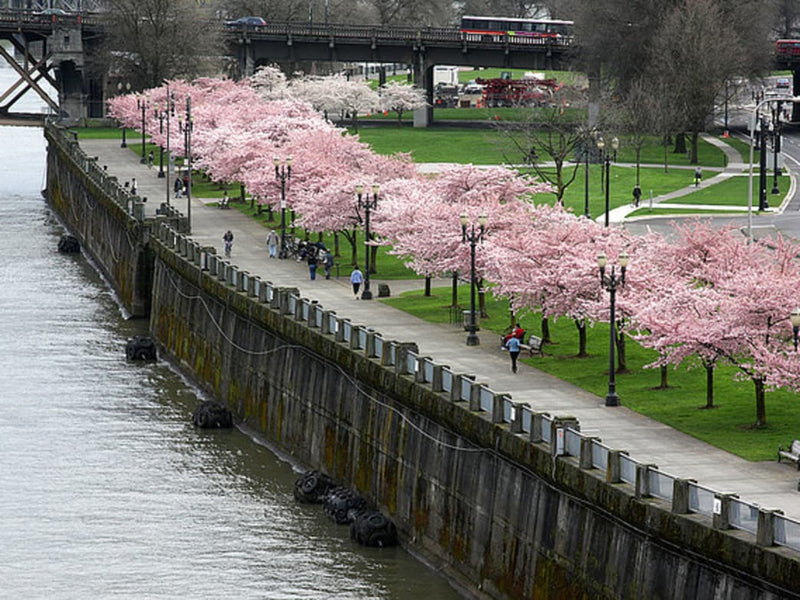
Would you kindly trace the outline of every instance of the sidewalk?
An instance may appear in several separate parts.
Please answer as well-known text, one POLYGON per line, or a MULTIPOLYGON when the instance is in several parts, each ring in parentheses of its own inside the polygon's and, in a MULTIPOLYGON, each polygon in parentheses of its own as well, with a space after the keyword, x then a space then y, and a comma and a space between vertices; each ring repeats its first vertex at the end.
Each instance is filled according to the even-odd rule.
MULTIPOLYGON (((625 406, 606 408, 603 399, 523 364, 516 375, 511 373, 507 354, 500 350, 496 334, 480 332, 481 345, 469 347, 465 344, 466 334, 462 328, 428 323, 389 307, 377 300, 355 302, 349 282, 349 272, 342 272, 340 278, 310 280, 306 265, 290 260, 269 259, 265 242, 267 230, 236 210, 219 210, 194 197, 192 203, 192 237, 202 245, 214 245, 222 255, 222 235, 229 228, 235 236, 231 261, 240 268, 280 286, 298 287, 303 296, 318 300, 320 304, 355 323, 372 326, 389 339, 417 342, 422 355, 429 356, 459 372, 474 374, 496 392, 509 392, 514 399, 555 416, 573 416, 580 420, 582 431, 598 436, 610 447, 628 451, 634 460, 657 465, 665 472, 678 477, 695 479, 700 484, 716 491, 735 493, 744 501, 757 502, 766 508, 782 509, 787 516, 800 520, 800 496, 797 491, 798 473, 793 466, 778 462, 751 463, 681 433, 629 410, 625 406)), ((108 171, 124 182, 136 176, 140 195, 148 197, 147 214, 152 215, 165 197, 166 183, 157 177, 158 169, 147 169, 131 151, 119 147, 119 140, 85 140, 80 143, 89 156, 98 156, 99 164, 108 166, 108 171)), ((405 282, 387 281, 393 295, 409 289, 423 289, 423 280, 405 282)), ((170 201, 186 214, 186 198, 170 201)), ((371 280, 371 288, 376 295, 380 280, 371 280)))

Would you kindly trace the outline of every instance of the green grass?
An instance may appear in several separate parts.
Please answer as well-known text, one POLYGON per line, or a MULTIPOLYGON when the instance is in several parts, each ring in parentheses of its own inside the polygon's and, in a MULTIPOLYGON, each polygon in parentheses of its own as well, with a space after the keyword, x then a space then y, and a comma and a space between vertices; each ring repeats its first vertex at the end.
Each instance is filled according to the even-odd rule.
MULTIPOLYGON (((715 409, 703 410, 706 403, 705 370, 698 368, 689 370, 683 366, 668 372, 668 389, 654 389, 661 383, 658 369, 644 369, 643 366, 654 359, 654 352, 643 348, 629 339, 626 343, 629 373, 616 375, 617 390, 624 405, 638 412, 715 446, 749 460, 775 460, 777 445, 788 443, 797 437, 796 425, 800 417, 800 405, 795 394, 784 391, 767 392, 767 426, 762 429, 751 429, 755 419, 754 387, 750 381, 735 381, 736 370, 729 366, 720 367, 715 374, 715 409)), ((608 326, 599 323, 588 330, 588 358, 577 358, 578 343, 577 330, 570 319, 561 319, 551 325, 552 345, 545 345, 545 357, 522 358, 523 362, 580 387, 600 397, 606 395, 608 368, 608 326)), ((435 287, 427 298, 419 290, 381 301, 430 322, 449 323, 451 296, 451 287, 435 287)), ((511 321, 507 301, 487 296, 487 308, 491 318, 481 321, 483 344, 494 344, 495 340, 490 332, 501 334, 511 321)), ((528 332, 538 333, 541 328, 539 314, 529 313, 518 319, 528 332)), ((459 286, 459 299, 463 307, 468 303, 468 286, 459 286)))
MULTIPOLYGON (((746 207, 748 203, 748 176, 737 176, 725 180, 711 186, 700 189, 685 197, 675 199, 676 203, 715 205, 728 205, 746 207)), ((782 176, 778 178, 778 185, 783 194, 773 196, 771 192, 773 181, 773 177, 769 175, 767 185, 768 202, 773 203, 782 200, 790 185, 790 177, 782 176)), ((753 205, 758 206, 758 174, 755 173, 753 179, 753 205)))
POLYGON ((500 139, 499 134, 491 129, 423 128, 393 127, 359 129, 359 138, 370 145, 378 154, 392 154, 398 152, 410 152, 415 162, 447 162, 485 164, 502 164, 504 156, 497 150, 500 139))

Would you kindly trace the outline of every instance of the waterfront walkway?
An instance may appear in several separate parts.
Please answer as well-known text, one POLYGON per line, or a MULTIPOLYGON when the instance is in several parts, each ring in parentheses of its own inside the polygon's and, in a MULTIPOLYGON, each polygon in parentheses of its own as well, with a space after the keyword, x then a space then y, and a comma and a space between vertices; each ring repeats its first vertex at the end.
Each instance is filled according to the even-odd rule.
MULTIPOLYGON (((280 286, 298 287, 302 296, 317 300, 324 307, 353 322, 373 327, 388 339, 417 342, 421 354, 461 372, 474 374, 494 391, 510 393, 515 401, 529 403, 536 411, 545 411, 554 416, 574 416, 579 420, 583 432, 598 436, 610 447, 627 451, 636 461, 658 465, 661 470, 677 477, 695 479, 699 484, 719 492, 737 493, 742 501, 755 502, 766 508, 781 509, 789 517, 800 520, 800 493, 798 489, 798 471, 791 465, 774 461, 751 463, 638 414, 623 406, 606 408, 603 399, 521 363, 518 374, 512 374, 507 353, 500 351, 497 334, 480 331, 481 345, 472 347, 465 346, 465 333, 462 328, 428 323, 385 305, 377 299, 370 301, 354 300, 349 282, 349 269, 342 268, 340 278, 309 280, 307 265, 291 260, 269 259, 265 241, 268 230, 235 209, 221 210, 197 198, 192 198, 192 238, 202 245, 213 245, 222 255, 222 236, 229 228, 235 236, 231 262, 240 268, 280 286)), ((166 183, 157 177, 158 169, 148 169, 131 150, 120 148, 119 140, 82 140, 81 145, 89 156, 97 156, 100 165, 107 165, 109 172, 123 182, 136 177, 139 195, 148 198, 147 214, 152 215, 165 197, 166 183)), ((423 280, 400 282, 388 281, 392 295, 411 289, 423 289, 423 280)), ((185 215, 186 198, 170 199, 185 215)), ((376 298, 379 280, 372 280, 371 288, 376 298)))

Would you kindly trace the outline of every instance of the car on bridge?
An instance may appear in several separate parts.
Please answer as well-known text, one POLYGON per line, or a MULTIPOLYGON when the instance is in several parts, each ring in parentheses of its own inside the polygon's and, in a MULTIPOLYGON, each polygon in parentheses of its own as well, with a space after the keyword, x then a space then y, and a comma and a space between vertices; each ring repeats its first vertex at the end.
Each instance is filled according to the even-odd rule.
POLYGON ((250 27, 264 26, 268 23, 262 17, 254 16, 248 16, 246 17, 242 17, 235 20, 227 21, 224 23, 228 26, 233 27, 249 26, 250 27))

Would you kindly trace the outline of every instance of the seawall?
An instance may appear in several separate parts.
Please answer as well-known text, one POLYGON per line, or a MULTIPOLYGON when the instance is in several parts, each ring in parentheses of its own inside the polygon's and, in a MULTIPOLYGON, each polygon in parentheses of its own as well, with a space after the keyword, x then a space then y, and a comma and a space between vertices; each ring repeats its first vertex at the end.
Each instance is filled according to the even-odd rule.
MULTIPOLYGON (((756 509, 752 531, 729 528, 739 506, 735 498, 705 490, 686 480, 673 480, 580 432, 580 424, 570 417, 538 413, 417 353, 414 345, 383 338, 380 333, 342 319, 311 301, 232 267, 179 232, 180 220, 139 220, 142 270, 130 263, 121 273, 147 279, 151 330, 164 352, 196 381, 248 423, 301 462, 353 485, 396 521, 402 538, 481 596, 496 598, 697 598, 766 599, 795 597, 800 568, 799 552, 775 543, 775 513, 756 509)), ((97 205, 104 185, 58 185, 57 200, 49 200, 66 224, 81 223, 97 205), (66 192, 92 190, 88 201, 66 192)), ((119 219, 120 224, 93 228, 81 237, 95 255, 120 258, 129 239, 118 234, 98 239, 135 216, 108 206, 108 220, 119 219)), ((51 144, 47 166, 81 180, 81 166, 51 144)), ((64 175, 48 173, 48 199, 51 181, 64 175)))

